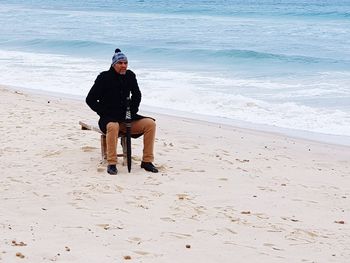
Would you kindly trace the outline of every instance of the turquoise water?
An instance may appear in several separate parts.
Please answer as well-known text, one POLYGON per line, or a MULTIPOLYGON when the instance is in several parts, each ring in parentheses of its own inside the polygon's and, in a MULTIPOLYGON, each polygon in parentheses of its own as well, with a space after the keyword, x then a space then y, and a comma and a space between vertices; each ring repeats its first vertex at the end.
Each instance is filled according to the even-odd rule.
POLYGON ((127 55, 130 62, 130 68, 136 72, 143 94, 143 105, 164 109, 194 113, 231 120, 335 135, 350 136, 350 1, 208 1, 40 1, 0 1, 0 83, 9 85, 85 96, 99 72, 108 68, 114 49, 119 46, 127 55))

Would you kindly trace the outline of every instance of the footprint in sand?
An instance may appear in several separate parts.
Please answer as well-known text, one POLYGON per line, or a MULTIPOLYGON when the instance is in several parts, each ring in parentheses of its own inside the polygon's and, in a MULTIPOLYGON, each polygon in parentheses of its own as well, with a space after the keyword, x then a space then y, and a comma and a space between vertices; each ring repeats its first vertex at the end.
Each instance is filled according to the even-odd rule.
POLYGON ((96 147, 86 146, 80 148, 85 152, 91 152, 97 149, 96 147))
POLYGON ((125 240, 131 243, 141 244, 142 243, 142 239, 138 237, 129 237, 128 240, 125 240))
POLYGON ((61 154, 61 151, 51 151, 49 152, 44 154, 42 157, 45 158, 56 156, 61 154))
POLYGON ((218 178, 219 181, 228 181, 228 178, 218 178))
MULTIPOLYGON (((300 242, 303 244, 307 244, 314 243, 316 242, 316 238, 320 237, 317 233, 305 230, 299 229, 295 229, 295 230, 291 232, 287 235, 284 237, 288 240, 300 242)), ((329 238, 326 236, 321 236, 324 238, 329 238)), ((293 244, 295 245, 299 244, 298 242, 297 244, 293 244)))
POLYGON ((207 171, 203 170, 197 170, 186 168, 184 169, 180 169, 183 171, 194 172, 198 172, 203 173, 207 171))
POLYGON ((177 194, 178 199, 181 200, 189 200, 192 198, 189 198, 188 194, 177 194))
POLYGON ((264 243, 263 246, 270 247, 274 250, 284 250, 277 247, 277 246, 271 243, 264 243))
POLYGON ((150 252, 142 251, 133 251, 133 253, 144 256, 147 255, 152 254, 150 252))
POLYGON ((246 163, 250 161, 247 159, 243 159, 241 160, 237 158, 235 160, 241 163, 246 163))
POLYGON ((164 218, 159 218, 162 220, 166 222, 177 222, 175 220, 169 217, 162 217, 164 218))
POLYGON ((183 233, 169 232, 162 232, 161 234, 162 238, 164 236, 170 236, 175 237, 179 239, 184 239, 192 237, 192 235, 183 233))

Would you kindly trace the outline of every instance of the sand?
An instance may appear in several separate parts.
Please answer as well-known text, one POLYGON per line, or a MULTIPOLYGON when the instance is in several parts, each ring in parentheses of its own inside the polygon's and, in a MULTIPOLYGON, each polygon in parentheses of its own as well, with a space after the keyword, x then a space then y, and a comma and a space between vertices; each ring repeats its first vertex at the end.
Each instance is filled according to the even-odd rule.
POLYGON ((106 164, 101 163, 99 133, 81 130, 78 121, 85 120, 96 122, 98 116, 88 108, 83 101, 31 93, 1 86, 0 130, 1 134, 0 161, 0 262, 168 262, 350 262, 350 148, 346 147, 292 138, 282 135, 151 113, 157 120, 156 158, 155 163, 161 170, 158 174, 149 173, 140 168, 142 139, 133 140, 133 166, 130 174, 126 167, 118 164, 119 174, 113 176, 106 173, 106 164))

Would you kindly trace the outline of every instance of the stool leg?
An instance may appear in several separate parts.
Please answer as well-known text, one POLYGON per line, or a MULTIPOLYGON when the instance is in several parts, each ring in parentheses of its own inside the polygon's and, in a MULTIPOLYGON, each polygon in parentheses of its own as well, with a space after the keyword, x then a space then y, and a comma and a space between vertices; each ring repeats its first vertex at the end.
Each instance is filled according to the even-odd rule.
POLYGON ((104 162, 107 158, 106 152, 107 148, 106 143, 106 137, 105 135, 101 135, 101 152, 102 162, 104 162))
POLYGON ((127 163, 127 150, 126 141, 126 137, 124 136, 121 137, 121 142, 123 154, 123 165, 124 167, 127 163))

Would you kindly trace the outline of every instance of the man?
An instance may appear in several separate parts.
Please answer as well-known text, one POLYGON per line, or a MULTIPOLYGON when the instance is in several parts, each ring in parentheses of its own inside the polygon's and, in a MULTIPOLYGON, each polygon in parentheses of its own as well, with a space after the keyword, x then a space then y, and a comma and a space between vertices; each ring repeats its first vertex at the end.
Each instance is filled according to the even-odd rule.
POLYGON ((117 174, 117 143, 119 131, 124 132, 126 131, 125 123, 127 99, 131 93, 131 100, 130 105, 132 121, 131 126, 131 134, 136 135, 143 135, 143 142, 144 146, 141 167, 150 172, 157 173, 158 169, 153 165, 154 157, 153 153, 156 128, 155 121, 151 118, 145 117, 137 114, 141 98, 141 93, 135 75, 132 71, 127 69, 128 63, 127 57, 122 53, 120 49, 116 49, 112 61, 110 69, 99 74, 86 99, 88 106, 100 116, 99 122, 99 126, 102 132, 106 133, 107 157, 108 162, 107 171, 110 174, 117 174))

